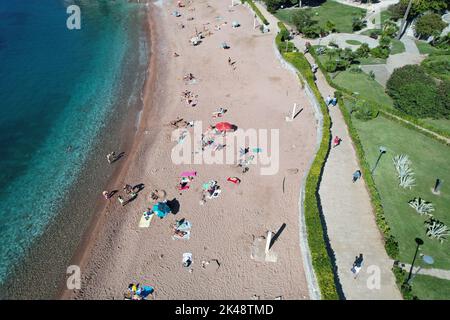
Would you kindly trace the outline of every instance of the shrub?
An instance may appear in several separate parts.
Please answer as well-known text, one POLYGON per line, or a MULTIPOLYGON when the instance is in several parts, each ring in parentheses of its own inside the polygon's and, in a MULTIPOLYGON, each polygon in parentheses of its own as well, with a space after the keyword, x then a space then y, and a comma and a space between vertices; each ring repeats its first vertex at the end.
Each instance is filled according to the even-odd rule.
MULTIPOLYGON (((439 101, 438 88, 435 80, 426 73, 423 67, 416 65, 407 65, 394 71, 386 85, 386 92, 394 99, 394 107, 410 115, 420 118, 430 117, 435 118, 441 118, 448 114, 449 110, 444 103, 439 101)), ((444 95, 447 85, 443 85, 444 95)))
POLYGON ((352 30, 354 31, 358 31, 366 27, 367 25, 367 21, 362 19, 358 17, 353 17, 352 22, 352 30))
POLYGON ((261 20, 264 25, 269 25, 269 22, 267 20, 263 15, 260 10, 256 6, 252 0, 245 0, 243 1, 247 2, 255 13, 261 20))
POLYGON ((310 38, 318 37, 320 34, 321 29, 320 28, 317 21, 313 20, 312 17, 311 13, 309 11, 299 10, 294 13, 292 17, 292 22, 296 28, 298 32, 299 32, 310 38))
POLYGON ((377 58, 386 59, 389 57, 390 52, 389 48, 381 47, 382 46, 378 46, 370 50, 373 57, 377 58))
POLYGON ((329 149, 331 137, 330 134, 331 121, 326 107, 322 97, 314 81, 314 76, 311 70, 311 66, 302 53, 297 52, 283 54, 283 57, 297 69, 308 84, 319 102, 323 117, 322 139, 320 145, 307 176, 305 186, 305 197, 304 201, 305 217, 305 221, 308 233, 308 244, 310 249, 314 271, 317 277, 322 299, 339 299, 335 283, 335 278, 330 257, 327 251, 323 233, 324 227, 322 224, 321 215, 318 203, 318 189, 322 171, 329 149))
POLYGON ((414 185, 415 187, 415 182, 414 173, 411 168, 411 162, 408 157, 409 156, 401 154, 403 155, 398 155, 393 158, 393 160, 397 173, 399 181, 399 185, 404 188, 409 188, 411 189, 414 185))
POLYGON ((406 282, 407 278, 407 274, 405 270, 404 270, 398 266, 398 262, 396 266, 395 264, 392 269, 394 276, 395 276, 397 285, 402 295, 405 300, 418 300, 418 299, 412 292, 412 287, 408 284, 406 282))
POLYGON ((428 219, 430 220, 425 221, 426 229, 426 234, 429 238, 438 240, 441 244, 445 241, 446 241, 448 236, 450 236, 450 228, 447 226, 442 222, 433 218, 428 219))
POLYGON ((420 38, 427 38, 434 35, 439 35, 446 26, 447 25, 441 18, 440 14, 431 13, 427 13, 418 18, 414 27, 416 35, 420 38))
POLYGON ((369 57, 370 51, 369 45, 366 43, 364 43, 359 46, 359 48, 355 51, 355 55, 359 58, 365 58, 369 57))
POLYGON ((441 115, 446 118, 450 118, 450 80, 444 80, 439 84, 438 89, 437 102, 435 103, 439 103, 441 106, 441 115))
POLYGON ((325 70, 328 72, 332 73, 336 71, 337 67, 337 62, 334 60, 327 60, 324 64, 325 70))
POLYGON ((368 121, 373 119, 377 117, 379 112, 378 111, 378 110, 368 103, 364 101, 359 101, 355 103, 355 108, 352 114, 358 119, 364 121, 368 121))

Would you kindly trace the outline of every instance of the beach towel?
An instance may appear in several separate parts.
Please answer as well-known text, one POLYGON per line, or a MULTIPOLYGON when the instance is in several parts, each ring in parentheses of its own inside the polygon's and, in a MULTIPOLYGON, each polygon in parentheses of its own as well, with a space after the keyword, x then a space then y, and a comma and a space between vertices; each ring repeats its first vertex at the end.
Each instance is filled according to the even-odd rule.
POLYGON ((150 225, 151 221, 153 218, 154 214, 152 214, 149 216, 144 212, 139 222, 139 227, 142 228, 148 228, 150 225))
POLYGON ((185 171, 181 173, 181 177, 193 177, 197 175, 197 172, 195 171, 185 171))
POLYGON ((181 236, 177 234, 174 234, 172 237, 173 240, 180 240, 180 239, 184 240, 188 240, 190 239, 190 235, 191 231, 189 230, 187 230, 185 234, 183 235, 185 236, 181 236))

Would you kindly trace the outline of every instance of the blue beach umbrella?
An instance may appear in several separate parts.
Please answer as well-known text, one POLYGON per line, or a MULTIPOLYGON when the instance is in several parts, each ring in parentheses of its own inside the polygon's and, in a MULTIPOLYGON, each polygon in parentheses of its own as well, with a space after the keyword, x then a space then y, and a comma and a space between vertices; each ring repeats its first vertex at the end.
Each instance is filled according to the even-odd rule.
POLYGON ((162 218, 166 217, 168 213, 172 212, 171 211, 170 207, 164 202, 158 202, 157 204, 153 205, 152 211, 159 217, 162 218))

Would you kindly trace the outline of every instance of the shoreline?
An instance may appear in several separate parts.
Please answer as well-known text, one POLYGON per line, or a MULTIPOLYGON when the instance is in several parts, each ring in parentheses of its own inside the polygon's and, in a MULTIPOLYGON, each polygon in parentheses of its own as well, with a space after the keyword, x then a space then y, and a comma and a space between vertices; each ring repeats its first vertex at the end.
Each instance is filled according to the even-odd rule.
MULTIPOLYGON (((151 48, 148 53, 150 57, 146 73, 146 78, 141 93, 142 105, 142 109, 135 115, 133 123, 140 125, 134 135, 132 145, 119 169, 113 173, 106 186, 105 190, 112 190, 119 187, 124 179, 132 161, 133 161, 136 150, 141 141, 139 135, 143 134, 145 123, 150 115, 152 107, 152 92, 156 84, 157 70, 157 55, 154 51, 157 46, 157 39, 156 25, 152 16, 151 9, 146 9, 146 16, 143 22, 145 25, 147 36, 147 40, 151 48)), ((101 197, 96 201, 95 208, 95 212, 87 229, 83 235, 82 240, 74 253, 70 264, 79 266, 82 273, 89 261, 96 238, 99 232, 103 227, 108 214, 107 211, 109 203, 116 200, 115 197, 108 201, 101 197)), ((72 299, 74 295, 72 290, 66 289, 66 281, 64 280, 61 284, 56 297, 57 299, 64 300, 72 299)))
MULTIPOLYGON (((137 115, 143 110, 142 93, 149 77, 150 59, 146 55, 146 64, 135 65, 143 53, 138 53, 123 61, 121 72, 122 85, 117 90, 117 98, 111 105, 111 110, 115 111, 106 119, 105 125, 100 131, 93 144, 78 176, 67 192, 67 197, 61 202, 57 213, 41 235, 37 237, 19 264, 13 267, 0 287, 0 296, 4 299, 51 299, 60 296, 61 290, 66 281, 66 268, 76 262, 73 258, 80 250, 80 244, 84 243, 88 231, 92 228, 90 223, 94 222, 97 214, 106 205, 100 191, 104 188, 109 187, 124 169, 126 162, 132 153, 129 142, 134 141, 137 136, 137 115), (111 150, 125 151, 125 157, 111 166, 105 166, 105 155, 111 150), (28 283, 27 288, 23 289, 18 283, 28 283)), ((140 20, 139 25, 135 24, 131 30, 136 31, 132 44, 127 51, 139 49, 138 45, 144 36, 149 40, 149 32, 147 22, 147 14, 141 11, 146 10, 143 6, 138 14, 146 14, 140 20)), ((150 54, 151 46, 148 42, 146 51, 150 54)))

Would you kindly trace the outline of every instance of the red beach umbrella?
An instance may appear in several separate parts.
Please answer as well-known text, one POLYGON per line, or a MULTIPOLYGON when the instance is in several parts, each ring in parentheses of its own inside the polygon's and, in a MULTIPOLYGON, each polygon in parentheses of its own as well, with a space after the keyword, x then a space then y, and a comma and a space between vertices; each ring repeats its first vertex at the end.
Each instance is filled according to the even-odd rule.
POLYGON ((235 129, 233 128, 235 127, 231 124, 227 122, 220 122, 216 124, 215 127, 218 131, 227 131, 235 129))

